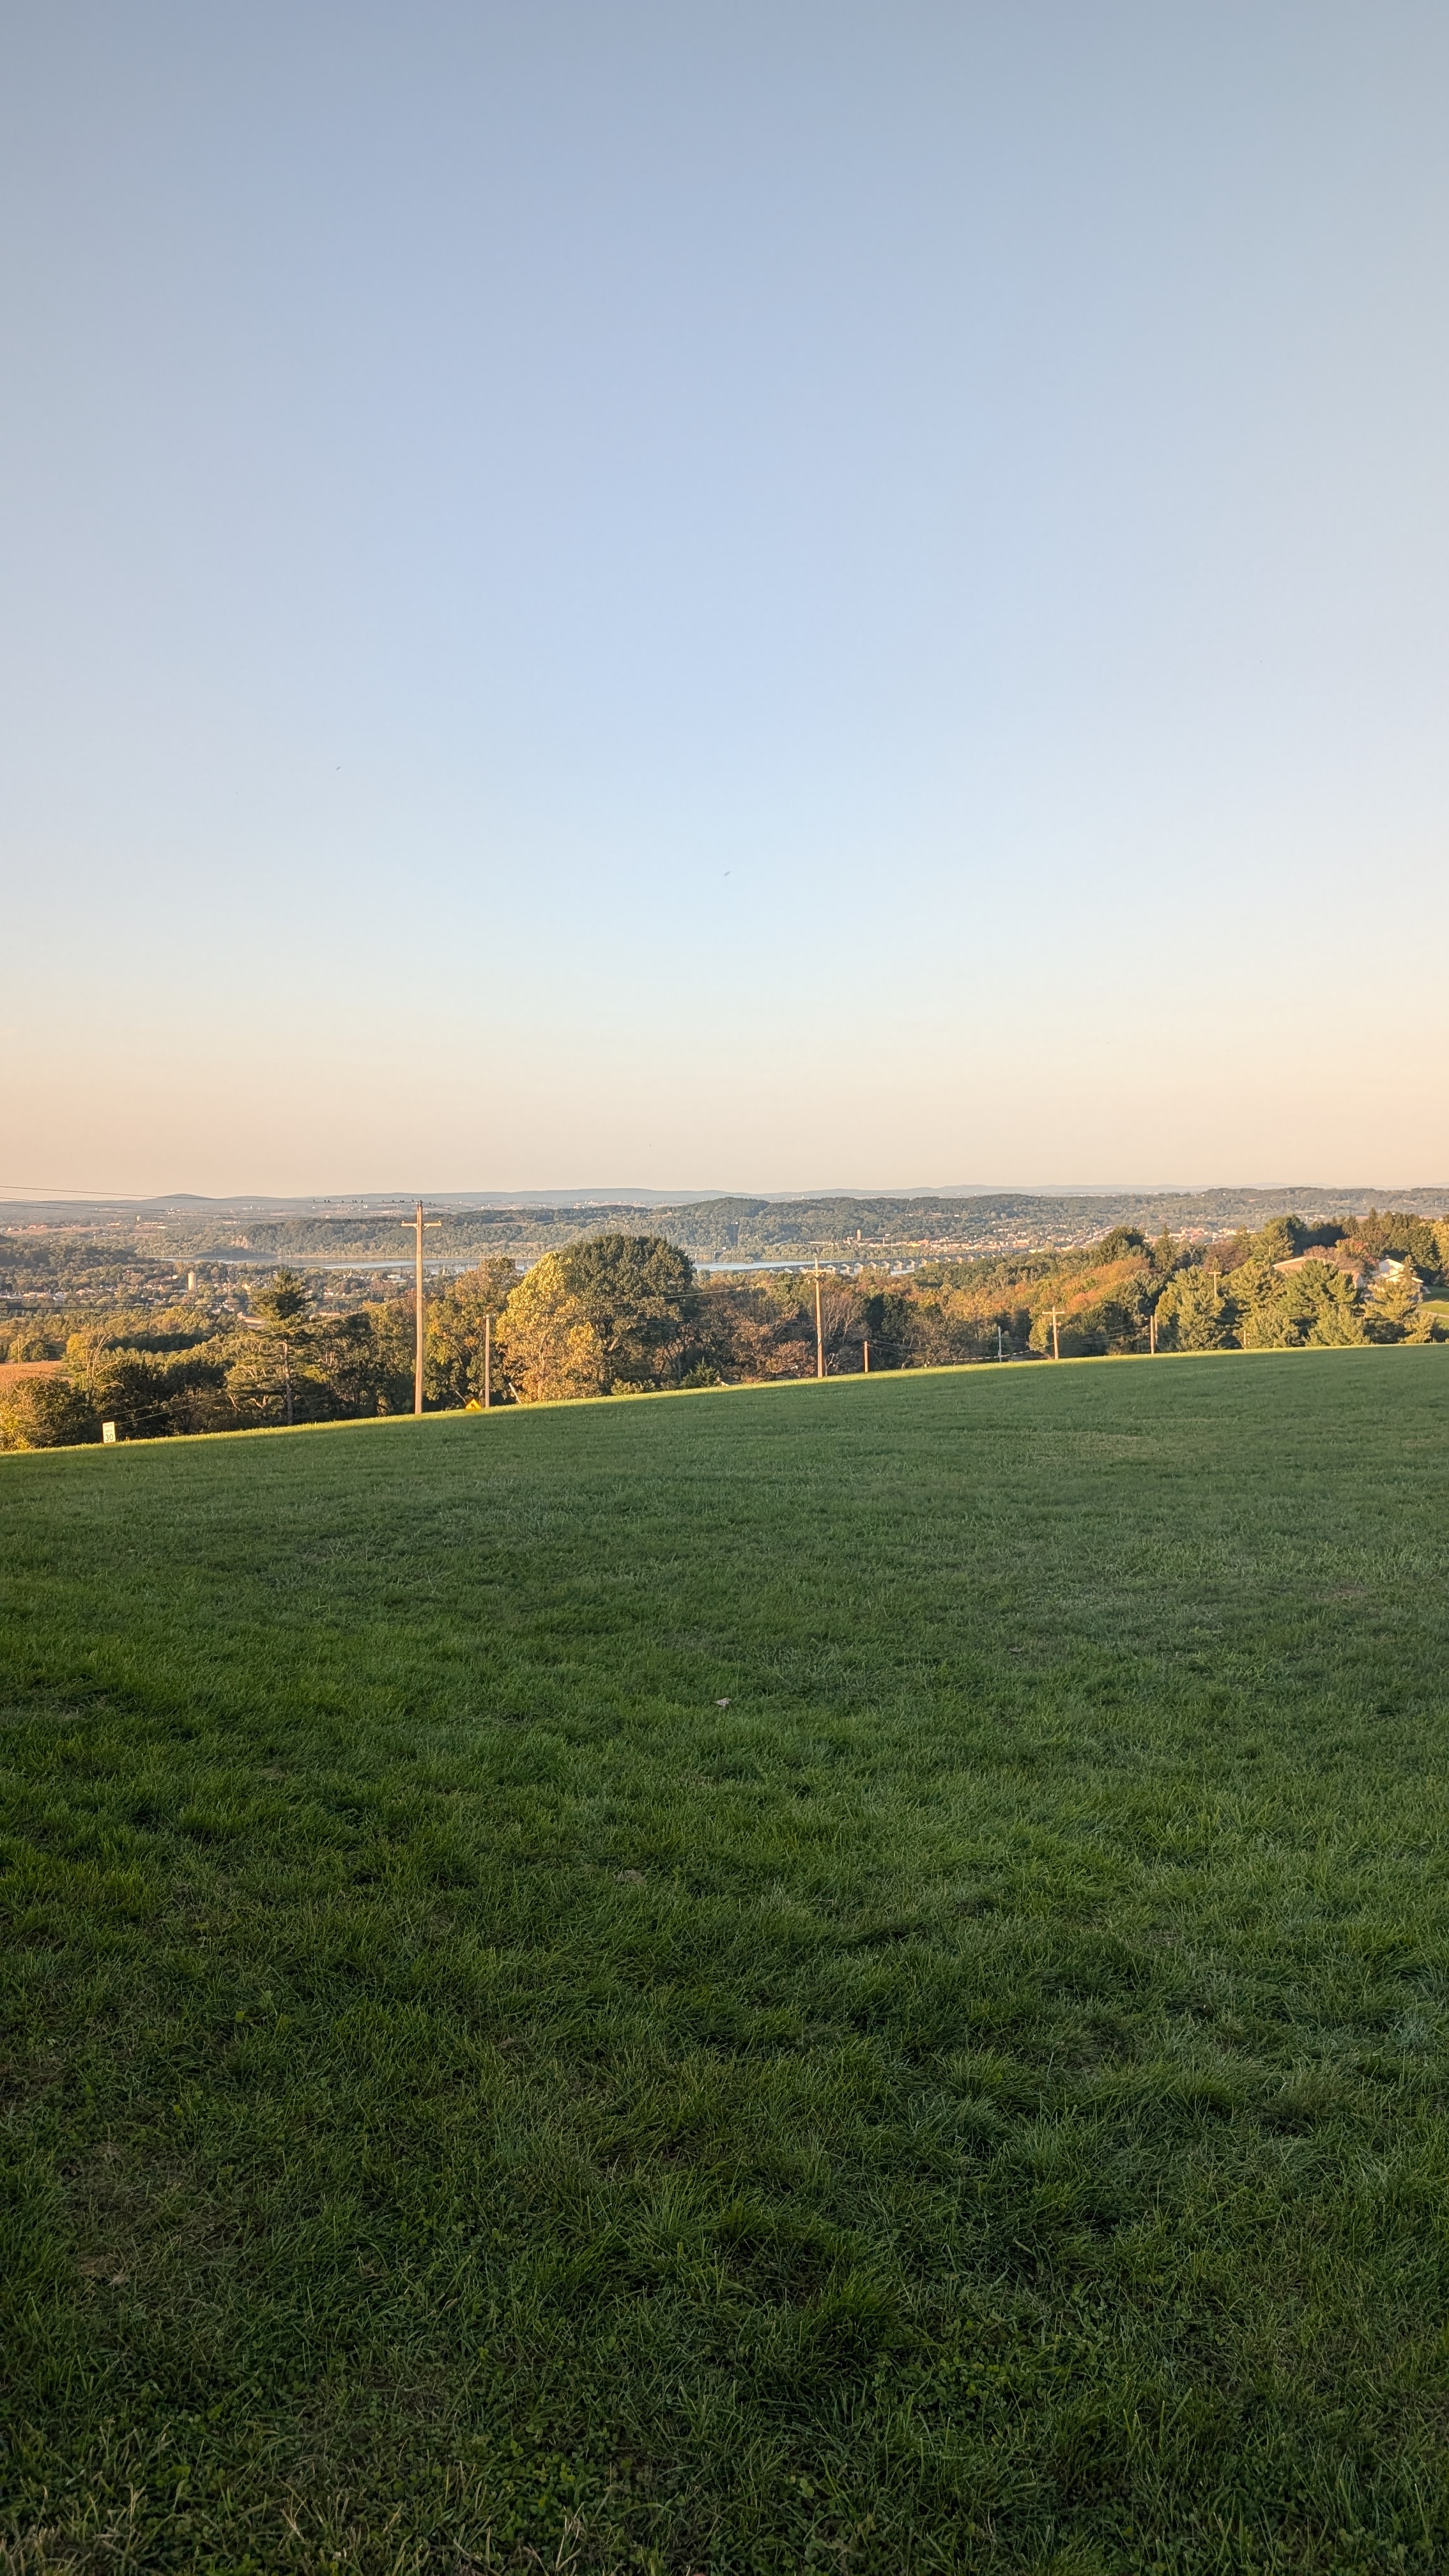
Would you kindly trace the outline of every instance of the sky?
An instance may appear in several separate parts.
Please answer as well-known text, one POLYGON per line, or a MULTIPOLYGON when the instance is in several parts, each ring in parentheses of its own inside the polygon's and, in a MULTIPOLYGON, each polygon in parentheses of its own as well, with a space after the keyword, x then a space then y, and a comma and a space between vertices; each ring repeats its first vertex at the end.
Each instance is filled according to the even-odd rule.
POLYGON ((1449 914, 1449 17, 1440 0, 992 0, 418 0, 50 1, 0 19, 0 1185, 11 1192, 852 1187, 1449 1182, 1443 961, 1449 914))

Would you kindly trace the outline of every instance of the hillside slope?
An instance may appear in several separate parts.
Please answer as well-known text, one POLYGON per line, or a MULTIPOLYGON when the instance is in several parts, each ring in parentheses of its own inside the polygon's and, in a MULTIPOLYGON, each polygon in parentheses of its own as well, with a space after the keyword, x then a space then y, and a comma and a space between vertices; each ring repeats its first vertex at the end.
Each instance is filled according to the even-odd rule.
POLYGON ((1445 1677, 1449 1632, 1449 1358, 1429 1348, 918 1375, 0 1460, 8 2221, 4 2530, 18 2567, 690 2570, 1370 2570, 1443 2566, 1449 1903, 1445 1677))

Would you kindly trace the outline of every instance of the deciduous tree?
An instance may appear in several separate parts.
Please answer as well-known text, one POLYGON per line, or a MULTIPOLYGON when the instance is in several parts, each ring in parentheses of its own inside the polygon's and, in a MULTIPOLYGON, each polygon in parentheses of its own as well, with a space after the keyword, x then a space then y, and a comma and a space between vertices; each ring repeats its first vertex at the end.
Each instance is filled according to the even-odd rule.
POLYGON ((512 1385, 526 1402, 679 1383, 699 1358, 690 1344, 700 1305, 691 1261, 680 1249, 659 1237, 606 1234, 545 1257, 531 1269, 510 1296, 500 1319, 499 1345, 512 1385))

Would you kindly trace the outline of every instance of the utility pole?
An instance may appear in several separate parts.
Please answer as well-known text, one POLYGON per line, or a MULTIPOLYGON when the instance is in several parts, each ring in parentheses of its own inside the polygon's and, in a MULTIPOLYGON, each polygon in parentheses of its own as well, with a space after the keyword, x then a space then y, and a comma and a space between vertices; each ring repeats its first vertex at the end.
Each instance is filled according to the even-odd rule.
POLYGON ((867 1337, 863 1343, 863 1373, 870 1374, 870 1343, 867 1337))
POLYGON ((1157 1334, 1156 1315, 1155 1309, 1150 1312, 1149 1319, 1149 1349, 1150 1355, 1156 1355, 1157 1345, 1157 1334))
POLYGON ((414 1219, 399 1221, 414 1229, 416 1237, 414 1415, 420 1417, 423 1411, 424 1333, 423 1235, 426 1228, 441 1227, 442 1220, 425 1220, 422 1201, 416 1203, 414 1219))
POLYGON ((1058 1322, 1058 1311, 1054 1305, 1052 1311, 1052 1330, 1054 1359, 1059 1360, 1060 1356, 1058 1322))
POLYGON ((483 1402, 485 1410, 491 1408, 491 1312, 487 1312, 484 1319, 484 1385, 483 1402))
POLYGON ((823 1379, 825 1372, 824 1361, 820 1270, 818 1255, 815 1262, 814 1281, 814 1293, 817 1353, 817 1379, 823 1379))
POLYGON ((998 1346, 998 1362, 1004 1361, 1003 1332, 1002 1327, 999 1322, 997 1328, 998 1346))

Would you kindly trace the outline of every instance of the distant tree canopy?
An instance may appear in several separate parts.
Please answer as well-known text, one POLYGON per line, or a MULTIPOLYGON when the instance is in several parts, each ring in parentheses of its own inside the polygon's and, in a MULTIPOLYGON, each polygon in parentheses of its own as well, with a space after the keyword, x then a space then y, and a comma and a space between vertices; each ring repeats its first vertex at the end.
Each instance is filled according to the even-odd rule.
POLYGON ((1429 1277, 1440 1271, 1449 1255, 1449 1225, 1412 1214, 1371 1211, 1367 1218, 1356 1220, 1341 1230, 1351 1246, 1376 1262, 1387 1256, 1410 1260, 1418 1272, 1429 1277))

